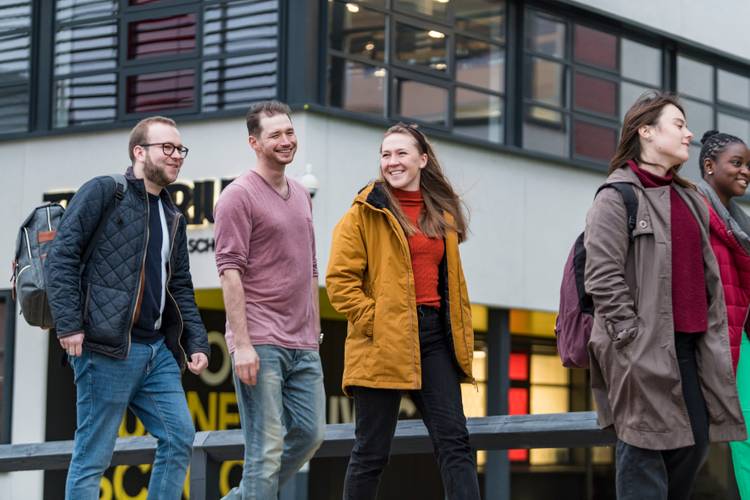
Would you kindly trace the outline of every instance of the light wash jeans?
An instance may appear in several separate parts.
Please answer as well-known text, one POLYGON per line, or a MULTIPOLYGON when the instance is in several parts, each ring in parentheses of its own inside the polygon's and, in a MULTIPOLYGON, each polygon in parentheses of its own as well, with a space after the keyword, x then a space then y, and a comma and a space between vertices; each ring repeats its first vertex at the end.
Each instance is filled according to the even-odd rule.
POLYGON ((320 357, 318 351, 289 349, 268 345, 258 345, 255 349, 260 359, 260 368, 255 386, 244 385, 234 373, 234 382, 245 443, 244 466, 240 485, 230 491, 224 500, 274 500, 278 498, 279 487, 289 479, 312 457, 324 439, 325 421, 325 395, 320 357))
POLYGON ((68 357, 74 369, 77 394, 77 424, 73 454, 67 477, 65 498, 69 500, 98 500, 101 476, 109 465, 123 414, 128 406, 158 441, 148 489, 148 500, 180 500, 190 458, 195 431, 181 383, 181 373, 173 356, 162 339, 153 344, 132 343, 127 359, 119 360, 84 349, 82 357, 68 357))

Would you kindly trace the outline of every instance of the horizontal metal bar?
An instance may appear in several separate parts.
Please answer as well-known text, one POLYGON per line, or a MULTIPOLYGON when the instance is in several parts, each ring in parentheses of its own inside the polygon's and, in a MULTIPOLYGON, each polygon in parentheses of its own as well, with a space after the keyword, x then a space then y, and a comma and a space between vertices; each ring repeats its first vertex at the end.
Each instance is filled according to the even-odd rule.
MULTIPOLYGON (((616 438, 613 429, 599 429, 594 412, 573 412, 559 414, 495 416, 468 419, 467 424, 472 447, 482 450, 492 450, 516 448, 560 448, 585 447, 615 444, 616 438)), ((73 447, 73 441, 56 441, 43 443, 0 445, 0 472, 27 470, 60 470, 68 467, 73 447)), ((244 441, 241 429, 223 431, 209 431, 196 433, 194 449, 203 451, 212 461, 219 462, 232 459, 241 459, 244 451, 244 441)), ((426 428, 421 420, 403 420, 398 422, 391 450, 392 455, 432 453, 432 445, 426 428)), ((148 437, 118 438, 112 460, 112 465, 131 465, 149 463, 153 460, 157 440, 148 437)), ((354 424, 331 424, 326 426, 325 439, 315 457, 344 457, 350 454, 354 441, 354 424)))

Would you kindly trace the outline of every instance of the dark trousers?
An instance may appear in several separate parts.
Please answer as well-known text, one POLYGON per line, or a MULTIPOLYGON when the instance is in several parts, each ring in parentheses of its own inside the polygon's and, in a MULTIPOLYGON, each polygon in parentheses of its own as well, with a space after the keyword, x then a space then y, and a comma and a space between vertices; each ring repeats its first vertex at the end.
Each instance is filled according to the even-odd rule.
MULTIPOLYGON (((461 397, 458 368, 455 364, 449 340, 442 326, 438 309, 420 306, 418 310, 422 374, 422 388, 409 394, 422 415, 432 441, 447 496, 451 500, 480 500, 479 489, 473 452, 470 446, 461 397)), ((388 461, 392 439, 395 431, 402 392, 397 390, 352 387, 356 417, 355 441, 346 474, 343 498, 347 500, 375 500, 381 474, 388 461)))
POLYGON ((672 450, 648 450, 629 445, 618 440, 616 450, 616 487, 618 500, 685 500, 689 499, 695 479, 708 454, 708 415, 697 372, 696 355, 696 342, 701 334, 675 333, 676 352, 682 381, 683 395, 687 408, 694 438, 696 445, 672 450))

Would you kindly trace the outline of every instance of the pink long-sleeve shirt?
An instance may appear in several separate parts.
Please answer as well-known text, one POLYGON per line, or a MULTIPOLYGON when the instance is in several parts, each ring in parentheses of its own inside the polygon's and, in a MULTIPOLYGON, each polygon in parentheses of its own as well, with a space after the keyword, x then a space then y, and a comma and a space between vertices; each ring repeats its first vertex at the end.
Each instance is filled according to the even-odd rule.
MULTIPOLYGON (((311 289, 312 279, 318 275, 317 269, 310 197, 305 188, 295 180, 288 178, 289 194, 285 199, 273 189, 257 172, 251 170, 234 180, 221 194, 215 208, 215 256, 219 275, 229 269, 237 269, 242 278, 246 304, 247 331, 253 345, 273 345, 293 349, 318 350, 318 343, 311 289)), ((235 350, 234 333, 227 321, 226 340, 231 353, 235 350)))

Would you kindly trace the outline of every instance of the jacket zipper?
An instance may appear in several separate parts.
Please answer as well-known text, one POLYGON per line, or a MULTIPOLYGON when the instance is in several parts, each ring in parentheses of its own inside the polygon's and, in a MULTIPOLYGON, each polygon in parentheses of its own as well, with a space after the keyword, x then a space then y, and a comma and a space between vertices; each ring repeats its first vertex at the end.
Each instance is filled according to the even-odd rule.
MULTIPOLYGON (((367 206, 376 211, 383 213, 388 220, 394 232, 399 239, 401 244, 401 249, 407 263, 407 271, 410 281, 414 282, 413 272, 411 260, 411 256, 408 249, 408 242, 406 242, 406 237, 401 227, 390 212, 384 209, 377 208, 370 204, 365 202, 367 206)), ((410 315, 410 329, 414 331, 414 319, 416 315, 416 297, 411 295, 414 291, 415 286, 412 286, 410 292, 410 298, 415 305, 410 315)), ((419 341, 418 327, 417 329, 417 344, 419 341)))
POLYGON ((175 239, 178 226, 181 215, 179 213, 175 215, 173 226, 170 237, 170 245, 168 263, 168 271, 167 278, 165 282, 165 290, 167 294, 173 302, 180 321, 177 341, 177 345, 182 353, 185 364, 188 365, 188 360, 187 355, 180 342, 184 327, 184 323, 179 306, 169 290, 169 284, 172 273, 172 266, 171 262, 175 239))
POLYGON ((148 243, 150 238, 150 230, 149 225, 150 211, 148 199, 148 194, 146 194, 145 202, 146 212, 146 225, 145 223, 146 230, 146 234, 144 241, 143 253, 136 293, 136 299, 133 310, 130 327, 128 331, 128 344, 127 353, 129 356, 131 345, 132 331, 135 321, 135 317, 138 309, 138 305, 142 297, 141 296, 143 292, 142 287, 143 281, 143 277, 145 270, 145 262, 147 254, 148 243))

